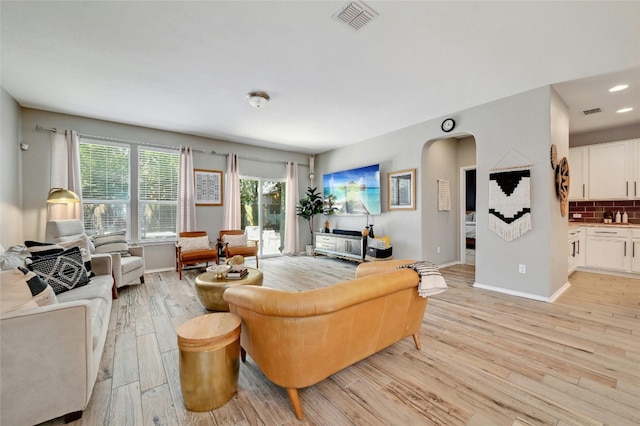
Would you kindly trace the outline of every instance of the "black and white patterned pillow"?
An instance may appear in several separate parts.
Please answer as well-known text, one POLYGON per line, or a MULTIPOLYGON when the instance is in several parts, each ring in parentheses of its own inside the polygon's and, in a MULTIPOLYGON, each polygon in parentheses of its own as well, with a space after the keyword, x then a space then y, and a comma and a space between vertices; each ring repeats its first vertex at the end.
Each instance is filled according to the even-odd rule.
MULTIPOLYGON (((90 278, 96 275, 92 271, 91 257, 89 243, 86 237, 84 236, 73 240, 55 243, 31 241, 25 241, 25 245, 33 260, 40 257, 59 254, 68 249, 73 247, 77 247, 80 249, 85 267, 90 278)), ((31 263, 30 259, 27 263, 31 263)))
POLYGON ((119 253, 123 256, 130 256, 129 249, 126 239, 126 231, 119 232, 116 232, 93 236, 92 241, 95 247, 95 252, 104 254, 113 253, 119 253))
POLYGON ((45 280, 53 289, 56 295, 72 289, 86 285, 90 282, 83 262, 81 252, 77 246, 58 254, 36 258, 28 265, 29 269, 33 271, 45 280))
POLYGON ((51 255, 58 254, 64 251, 64 248, 56 244, 57 243, 41 242, 28 240, 25 241, 25 245, 32 258, 47 256, 51 255))

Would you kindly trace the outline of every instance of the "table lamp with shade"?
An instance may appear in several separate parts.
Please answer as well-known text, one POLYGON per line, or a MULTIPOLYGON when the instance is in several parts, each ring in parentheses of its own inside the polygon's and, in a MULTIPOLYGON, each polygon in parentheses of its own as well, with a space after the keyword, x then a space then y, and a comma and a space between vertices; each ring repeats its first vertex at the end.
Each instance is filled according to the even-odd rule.
POLYGON ((76 218, 75 210, 76 211, 75 205, 80 202, 80 197, 72 191, 61 188, 51 188, 48 194, 47 201, 47 221, 61 219, 71 219, 76 218), (69 205, 73 206, 71 209, 69 205))

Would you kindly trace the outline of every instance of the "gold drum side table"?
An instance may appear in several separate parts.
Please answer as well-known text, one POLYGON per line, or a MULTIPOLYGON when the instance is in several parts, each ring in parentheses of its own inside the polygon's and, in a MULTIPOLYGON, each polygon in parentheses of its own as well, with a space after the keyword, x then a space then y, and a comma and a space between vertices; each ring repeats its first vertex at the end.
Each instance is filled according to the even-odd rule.
POLYGON ((230 400, 236 391, 239 371, 240 337, 241 319, 232 313, 212 313, 191 319, 180 326, 177 333, 179 352, 179 369, 181 390, 185 407, 192 411, 210 411, 223 405, 230 400))
POLYGON ((239 285, 253 285, 262 286, 263 280, 263 276, 262 272, 255 268, 247 267, 248 274, 245 278, 239 279, 218 278, 215 273, 207 272, 196 277, 195 282, 195 286, 197 297, 206 309, 213 311, 229 311, 228 303, 223 298, 223 294, 226 288, 239 285))

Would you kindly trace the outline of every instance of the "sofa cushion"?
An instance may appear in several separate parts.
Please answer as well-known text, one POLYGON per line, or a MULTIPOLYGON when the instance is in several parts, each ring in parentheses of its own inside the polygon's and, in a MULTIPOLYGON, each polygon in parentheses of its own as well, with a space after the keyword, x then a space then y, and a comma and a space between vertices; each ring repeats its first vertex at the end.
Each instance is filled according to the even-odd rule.
POLYGON ((21 309, 33 308, 59 303, 52 288, 41 278, 35 273, 23 268, 16 268, 6 271, 2 271, 0 277, 0 313, 10 312, 21 309))
POLYGON ((79 247, 74 247, 59 254, 40 257, 32 260, 28 267, 35 272, 47 282, 53 289, 56 294, 59 294, 74 288, 84 286, 90 282, 83 262, 81 253, 79 247))
POLYGON ((79 300, 90 300, 96 298, 101 298, 105 300, 112 300, 112 294, 113 280, 111 276, 105 275, 99 275, 92 278, 91 279, 89 284, 85 286, 75 288, 66 292, 57 295, 57 298, 60 303, 79 300))
POLYGON ((211 249, 209 240, 207 236, 203 236, 199 237, 180 237, 178 240, 178 244, 180 247, 182 252, 188 252, 202 250, 207 250, 211 249))
POLYGON ((104 253, 119 253, 123 256, 129 256, 129 248, 126 239, 126 231, 120 231, 111 233, 93 236, 92 241, 95 247, 95 253, 103 254, 104 253))
POLYGON ((222 238, 223 243, 228 243, 229 248, 230 247, 236 247, 247 246, 247 235, 245 234, 235 235, 229 234, 225 234, 222 238))

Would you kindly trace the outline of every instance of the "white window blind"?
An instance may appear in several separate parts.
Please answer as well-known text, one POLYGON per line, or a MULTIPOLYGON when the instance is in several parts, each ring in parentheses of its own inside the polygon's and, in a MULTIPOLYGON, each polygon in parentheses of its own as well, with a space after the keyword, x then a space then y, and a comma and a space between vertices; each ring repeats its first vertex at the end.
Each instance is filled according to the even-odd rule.
POLYGON ((83 214, 86 233, 92 234, 127 230, 127 235, 131 234, 130 229, 127 225, 130 208, 130 148, 122 146, 88 143, 80 143, 81 174, 84 209, 83 214))
POLYGON ((170 238, 176 238, 176 225, 178 186, 179 157, 177 153, 144 148, 140 148, 138 155, 138 220, 141 240, 154 240, 170 238))
POLYGON ((174 150, 159 148, 151 148, 134 144, 95 141, 86 139, 80 143, 81 177, 83 189, 84 225, 88 234, 98 234, 126 230, 128 240, 144 241, 170 239, 176 237, 177 196, 178 188, 179 154, 174 150), (130 171, 135 167, 134 174, 130 171))

